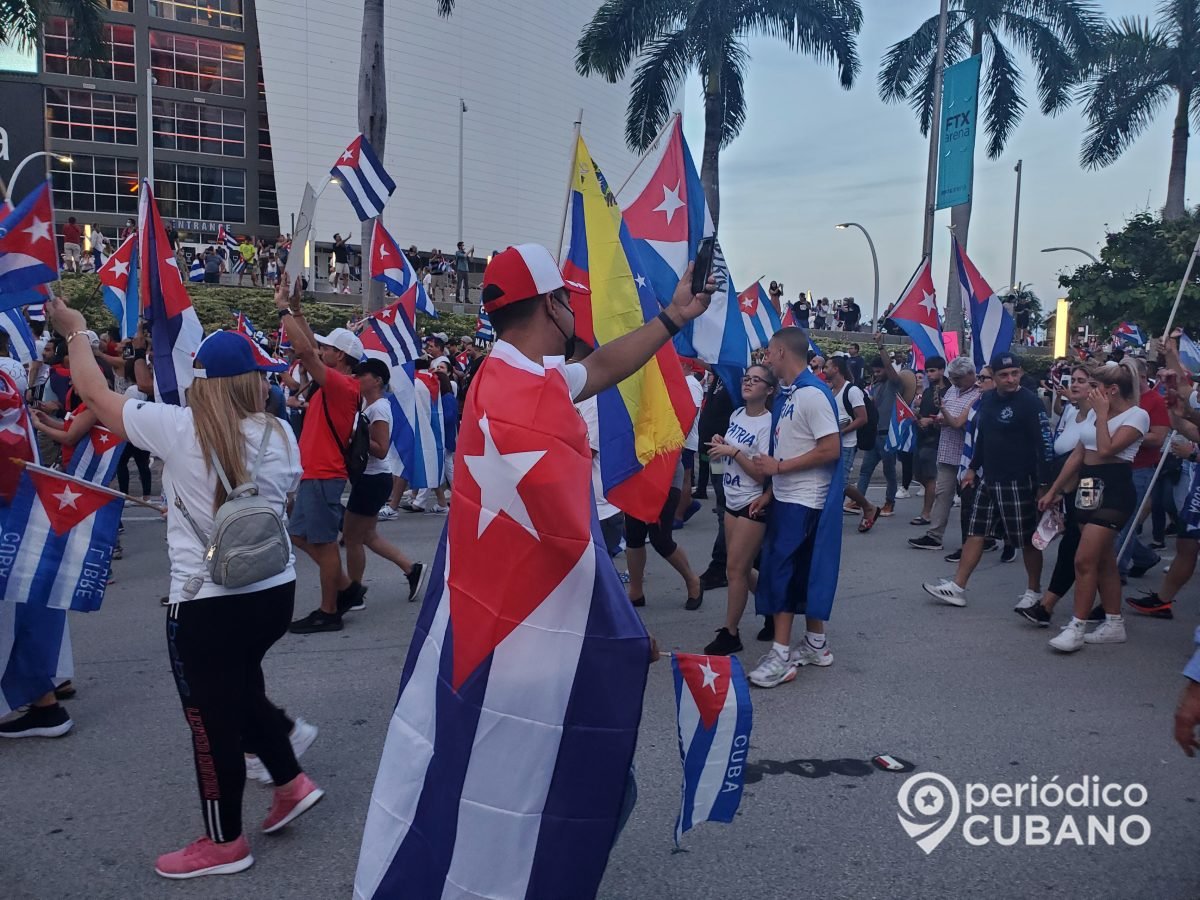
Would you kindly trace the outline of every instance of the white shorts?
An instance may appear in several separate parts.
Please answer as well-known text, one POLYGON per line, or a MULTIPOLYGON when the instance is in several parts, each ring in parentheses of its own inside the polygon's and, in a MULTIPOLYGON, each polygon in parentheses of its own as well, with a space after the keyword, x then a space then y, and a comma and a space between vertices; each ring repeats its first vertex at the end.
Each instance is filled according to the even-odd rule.
POLYGON ((78 262, 81 258, 82 250, 81 245, 77 243, 64 243, 64 258, 68 261, 78 262))
POLYGON ((349 267, 348 263, 336 263, 334 271, 336 276, 349 275, 349 267))

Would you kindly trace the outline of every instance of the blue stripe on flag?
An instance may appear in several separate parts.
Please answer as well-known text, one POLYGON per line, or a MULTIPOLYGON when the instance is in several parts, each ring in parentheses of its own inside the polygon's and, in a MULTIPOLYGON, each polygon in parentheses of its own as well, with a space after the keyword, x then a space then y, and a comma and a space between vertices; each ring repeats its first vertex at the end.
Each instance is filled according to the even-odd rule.
POLYGON ((10 340, 10 350, 14 357, 23 364, 29 364, 37 357, 36 342, 31 330, 24 318, 20 308, 0 311, 0 328, 8 333, 10 340))

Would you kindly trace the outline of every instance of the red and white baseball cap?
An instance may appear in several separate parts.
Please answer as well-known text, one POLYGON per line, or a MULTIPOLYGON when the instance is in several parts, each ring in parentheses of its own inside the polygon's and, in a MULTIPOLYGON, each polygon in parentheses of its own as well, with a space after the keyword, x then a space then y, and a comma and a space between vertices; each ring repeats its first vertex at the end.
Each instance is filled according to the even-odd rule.
POLYGON ((482 288, 482 300, 485 311, 491 313, 512 303, 549 293, 563 287, 576 294, 590 294, 590 290, 582 284, 566 280, 550 252, 544 246, 530 243, 510 247, 494 255, 485 270, 482 288))

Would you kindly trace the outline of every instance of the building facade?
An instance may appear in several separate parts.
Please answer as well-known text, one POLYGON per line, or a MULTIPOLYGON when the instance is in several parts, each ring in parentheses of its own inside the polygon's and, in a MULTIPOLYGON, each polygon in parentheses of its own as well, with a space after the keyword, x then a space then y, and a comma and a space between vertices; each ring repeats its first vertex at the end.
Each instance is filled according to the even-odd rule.
MULTIPOLYGON (((334 161, 357 133, 357 100, 362 3, 344 0, 312 4, 281 0, 104 0, 108 54, 99 62, 76 59, 71 20, 53 16, 45 25, 34 71, 0 62, 0 125, 20 114, 19 130, 27 136, 41 126, 60 227, 69 215, 112 235, 137 213, 137 183, 151 168, 161 212, 189 243, 210 243, 223 223, 236 233, 268 238, 290 233, 306 181, 319 188, 334 161)), ((471 0, 448 18, 437 17, 435 0, 400 0, 386 4, 385 42, 389 123, 383 161, 399 186, 383 217, 400 244, 452 251, 459 236, 460 151, 462 160, 462 238, 478 258, 512 243, 534 240, 556 249, 565 201, 573 124, 582 108, 585 138, 610 180, 620 184, 636 161, 622 141, 627 85, 582 78, 574 72, 575 40, 597 4, 592 0, 471 0)), ((338 231, 359 237, 360 224, 340 190, 331 186, 319 199, 314 232, 319 245, 338 231)), ((18 157, 0 153, 0 175, 9 179, 18 157)), ((37 180, 29 172, 13 190, 18 198, 37 180)))

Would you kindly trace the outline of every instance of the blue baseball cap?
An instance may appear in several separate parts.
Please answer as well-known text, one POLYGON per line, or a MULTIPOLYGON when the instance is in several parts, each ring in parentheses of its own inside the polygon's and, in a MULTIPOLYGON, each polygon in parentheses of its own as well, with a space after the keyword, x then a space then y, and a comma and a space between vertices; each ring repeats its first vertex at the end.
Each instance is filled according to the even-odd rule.
POLYGON ((219 378, 232 377, 254 371, 267 372, 282 372, 287 370, 288 364, 284 361, 269 356, 247 336, 237 331, 221 330, 209 335, 200 345, 194 358, 194 376, 200 378, 219 378))

